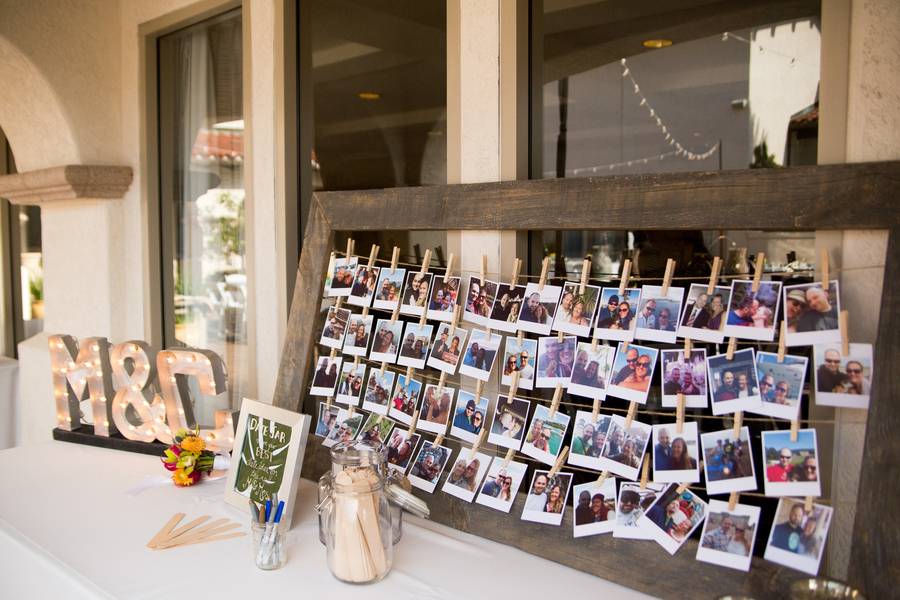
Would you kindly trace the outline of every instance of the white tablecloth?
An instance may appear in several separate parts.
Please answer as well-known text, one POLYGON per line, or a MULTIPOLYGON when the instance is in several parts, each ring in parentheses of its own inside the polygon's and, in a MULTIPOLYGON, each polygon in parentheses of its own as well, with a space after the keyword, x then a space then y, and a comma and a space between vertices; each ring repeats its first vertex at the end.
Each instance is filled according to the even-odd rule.
POLYGON ((0 450, 12 447, 16 442, 17 412, 16 408, 18 403, 18 361, 4 357, 0 357, 0 450))
POLYGON ((4 598, 177 598, 181 596, 211 598, 392 598, 489 598, 496 600, 583 598, 648 598, 643 594, 497 543, 405 515, 403 540, 395 547, 394 569, 383 582, 366 586, 353 586, 334 579, 327 567, 324 547, 318 542, 314 484, 302 480, 292 529, 288 536, 288 563, 280 571, 262 572, 252 562, 249 536, 231 540, 152 552, 144 546, 175 512, 185 512, 188 519, 205 514, 245 521, 247 514, 223 503, 224 480, 208 482, 181 490, 169 485, 150 488, 134 496, 125 493, 147 477, 165 473, 157 458, 60 442, 49 442, 0 452, 0 591, 4 598))

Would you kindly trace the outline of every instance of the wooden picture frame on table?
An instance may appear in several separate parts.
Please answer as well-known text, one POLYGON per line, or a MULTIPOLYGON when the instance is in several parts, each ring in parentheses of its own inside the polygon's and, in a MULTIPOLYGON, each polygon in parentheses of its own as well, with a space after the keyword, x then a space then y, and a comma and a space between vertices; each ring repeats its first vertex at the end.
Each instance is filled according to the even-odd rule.
POLYGON ((231 464, 228 472, 225 497, 227 503, 249 513, 249 502, 251 498, 260 504, 271 498, 272 492, 277 492, 278 499, 285 502, 281 523, 285 531, 290 529, 299 478, 299 474, 308 440, 311 420, 310 416, 250 399, 243 398, 235 435, 231 464), (267 469, 268 477, 277 476, 278 480, 272 484, 269 479, 262 481, 256 471, 266 468, 262 465, 280 467, 274 470, 267 469), (261 447, 264 452, 262 457, 258 451, 261 447))
MULTIPOLYGON (((847 580, 872 598, 893 594, 892 579, 883 575, 900 562, 900 530, 894 517, 886 527, 880 502, 900 495, 900 478, 884 476, 895 469, 900 443, 891 424, 900 424, 900 402, 896 402, 892 368, 900 357, 900 234, 900 161, 798 167, 555 179, 313 193, 273 404, 295 410, 316 400, 307 396, 326 271, 338 232, 437 230, 589 230, 612 231, 645 230, 691 231, 702 230, 808 231, 827 230, 883 230, 888 234, 872 391, 847 580)), ((732 594, 766 597, 785 596, 800 573, 754 557, 750 573, 741 574, 720 566, 696 563, 696 542, 689 539, 675 556, 654 556, 639 544, 623 544, 607 535, 579 539, 578 551, 574 553, 569 510, 558 532, 520 521, 500 522, 496 512, 476 504, 461 506, 458 500, 439 494, 428 498, 433 520, 482 536, 656 596, 678 597, 687 589, 701 589, 709 597, 732 594)), ((306 458, 304 476, 313 479, 330 466, 329 453, 314 439, 306 458)), ((511 513, 520 513, 524 494, 519 494, 511 513)))

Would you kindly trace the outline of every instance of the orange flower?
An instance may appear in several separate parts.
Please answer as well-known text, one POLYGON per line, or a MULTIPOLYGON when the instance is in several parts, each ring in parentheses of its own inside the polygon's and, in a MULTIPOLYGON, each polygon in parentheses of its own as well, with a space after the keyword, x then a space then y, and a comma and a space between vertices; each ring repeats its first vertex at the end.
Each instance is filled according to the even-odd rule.
POLYGON ((179 486, 189 486, 194 484, 199 479, 200 473, 196 471, 188 475, 183 469, 177 469, 173 474, 172 478, 174 483, 179 486))
POLYGON ((189 452, 198 453, 202 452, 205 448, 205 443, 201 438, 192 435, 184 438, 181 443, 181 448, 189 452))

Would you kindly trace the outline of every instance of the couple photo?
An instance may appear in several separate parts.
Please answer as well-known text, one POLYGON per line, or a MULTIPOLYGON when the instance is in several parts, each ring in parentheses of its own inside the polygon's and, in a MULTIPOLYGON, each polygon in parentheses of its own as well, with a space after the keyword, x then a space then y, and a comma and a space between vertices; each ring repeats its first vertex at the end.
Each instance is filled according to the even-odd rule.
POLYGON ((786 345, 808 345, 816 342, 823 343, 840 341, 840 334, 838 316, 840 311, 839 300, 839 285, 837 279, 829 282, 827 291, 823 288, 821 282, 784 287, 785 303, 785 316, 787 327, 786 345))

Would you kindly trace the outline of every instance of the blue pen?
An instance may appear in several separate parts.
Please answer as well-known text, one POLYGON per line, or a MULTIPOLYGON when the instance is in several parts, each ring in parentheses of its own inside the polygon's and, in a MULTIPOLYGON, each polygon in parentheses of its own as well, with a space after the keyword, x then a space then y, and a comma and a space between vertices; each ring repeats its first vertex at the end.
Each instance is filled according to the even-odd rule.
POLYGON ((271 505, 271 500, 267 499, 265 505, 265 522, 268 523, 270 519, 271 513, 272 503, 271 505))
POLYGON ((277 524, 280 522, 285 504, 284 501, 279 501, 276 511, 274 519, 274 523, 277 524))

